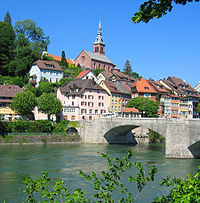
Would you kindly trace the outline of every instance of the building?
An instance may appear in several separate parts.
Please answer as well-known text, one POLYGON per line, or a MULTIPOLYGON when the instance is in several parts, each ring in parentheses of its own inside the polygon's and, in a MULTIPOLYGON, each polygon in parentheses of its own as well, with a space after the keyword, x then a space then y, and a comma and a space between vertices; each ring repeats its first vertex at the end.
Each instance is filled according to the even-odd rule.
POLYGON ((100 117, 104 114, 108 113, 109 107, 109 102, 108 93, 102 88, 98 85, 96 83, 94 80, 88 79, 82 80, 78 79, 72 81, 67 84, 67 86, 61 87, 58 89, 57 94, 57 98, 59 98, 63 106, 63 111, 61 117, 61 119, 72 120, 82 120, 80 119, 88 120, 92 120, 96 117, 100 117))
POLYGON ((121 73, 119 69, 115 68, 113 69, 110 70, 112 71, 106 71, 108 70, 103 71, 100 73, 99 74, 97 77, 98 81, 98 83, 103 80, 105 80, 113 82, 130 83, 134 83, 135 81, 135 79, 133 77, 129 77, 128 75, 121 73))
POLYGON ((18 87, 20 86, 10 85, 0 85, 0 115, 1 119, 6 120, 12 121, 13 120, 16 118, 19 118, 20 116, 16 114, 12 109, 11 111, 10 105, 13 99, 16 95, 18 93, 22 92, 22 88, 18 87))
POLYGON ((93 45, 93 53, 85 50, 82 51, 75 60, 75 64, 76 66, 80 65, 82 67, 87 68, 93 70, 97 69, 101 69, 111 71, 115 66, 115 64, 110 61, 105 55, 105 44, 102 37, 102 31, 101 22, 99 22, 97 37, 93 45))
MULTIPOLYGON (((197 90, 195 89, 186 82, 179 78, 173 77, 171 76, 166 79, 168 80, 164 79, 160 80, 160 81, 164 86, 170 90, 171 94, 178 96, 179 99, 180 97, 180 102, 178 106, 179 106, 178 113, 179 113, 178 118, 196 118, 198 117, 197 106, 200 100, 200 96, 197 90)), ((177 110, 176 108, 176 112, 177 114, 177 110)))
POLYGON ((171 97, 168 89, 163 86, 165 85, 163 85, 158 81, 148 80, 148 82, 157 92, 156 99, 159 103, 160 109, 159 108, 158 113, 159 117, 169 117, 171 113, 171 97))
POLYGON ((77 79, 94 79, 95 82, 97 82, 97 78, 91 70, 84 70, 86 71, 82 71, 76 78, 77 79))
MULTIPOLYGON (((47 53, 48 52, 44 52, 43 55, 47 55, 52 57, 56 62, 61 62, 62 57, 61 57, 47 53)), ((73 66, 74 62, 73 59, 66 59, 66 61, 68 64, 72 64, 73 66)))
POLYGON ((107 81, 101 81, 99 84, 102 88, 106 90, 109 95, 109 112, 111 113, 115 113, 117 116, 122 114, 123 107, 124 109, 126 104, 130 98, 130 94, 125 92, 121 92, 116 86, 114 83, 107 81))
POLYGON ((50 82, 55 83, 60 81, 60 80, 63 76, 63 70, 59 65, 58 63, 54 61, 38 60, 37 61, 33 63, 29 72, 30 77, 29 78, 29 82, 34 85, 32 86, 37 86, 39 85, 39 81, 43 80, 47 80, 50 82))
POLYGON ((149 80, 147 80, 143 78, 139 78, 135 81, 136 82, 132 84, 132 95, 133 99, 135 97, 146 97, 154 101, 158 100, 157 99, 157 92, 154 88, 148 81, 149 80))
POLYGON ((121 116, 128 118, 136 118, 141 117, 141 112, 137 109, 133 107, 131 108, 125 108, 123 111, 123 115, 121 116))
POLYGON ((200 92, 200 80, 199 83, 193 88, 196 90, 199 92, 200 92))

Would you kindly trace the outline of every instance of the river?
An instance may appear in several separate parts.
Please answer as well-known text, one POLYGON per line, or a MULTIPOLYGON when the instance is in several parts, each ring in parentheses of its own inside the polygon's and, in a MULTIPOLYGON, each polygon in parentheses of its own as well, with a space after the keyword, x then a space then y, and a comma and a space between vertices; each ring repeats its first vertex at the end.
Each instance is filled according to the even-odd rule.
MULTIPOLYGON (((105 160, 98 155, 97 152, 109 152, 111 156, 116 157, 116 156, 121 157, 127 152, 128 148, 132 148, 133 152, 133 160, 142 162, 147 169, 149 166, 156 165, 158 169, 158 172, 156 176, 156 182, 158 183, 162 177, 166 177, 167 175, 178 176, 185 176, 186 173, 190 173, 194 174, 197 170, 197 167, 200 163, 199 159, 164 159, 164 144, 136 145, 137 146, 120 145, 107 145, 85 144, 45 144, 41 145, 0 145, 0 203, 3 199, 7 202, 22 202, 25 196, 23 192, 24 186, 22 179, 27 176, 36 177, 40 176, 43 169, 49 172, 49 176, 53 178, 60 178, 64 180, 69 190, 72 190, 79 187, 83 187, 86 191, 90 190, 90 185, 83 180, 77 173, 80 169, 87 173, 94 171, 99 171, 107 168, 105 160)), ((166 191, 159 188, 158 189, 149 194, 143 199, 137 202, 148 202, 157 196, 162 195, 166 191)), ((134 167, 132 173, 136 170, 134 167)))

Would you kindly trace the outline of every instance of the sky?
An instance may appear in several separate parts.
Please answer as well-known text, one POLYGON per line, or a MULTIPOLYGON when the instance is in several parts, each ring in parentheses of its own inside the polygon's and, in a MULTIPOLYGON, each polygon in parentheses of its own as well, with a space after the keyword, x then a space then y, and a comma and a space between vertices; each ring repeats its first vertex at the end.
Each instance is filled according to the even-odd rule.
POLYGON ((118 68, 122 70, 127 59, 130 61, 133 71, 139 73, 142 77, 147 79, 152 78, 156 80, 170 76, 181 78, 194 87, 200 80, 200 3, 190 3, 186 6, 178 5, 174 5, 173 11, 159 19, 155 19, 147 23, 134 24, 131 19, 134 13, 138 11, 140 5, 145 0, 128 0, 124 1, 118 0, 103 0, 99 1, 95 0, 53 0, 44 1, 40 0, 1 0, 0 21, 3 21, 7 11, 10 11, 13 26, 16 21, 22 21, 26 19, 30 19, 37 23, 35 25, 41 27, 46 35, 50 37, 50 44, 47 52, 61 57, 62 50, 64 50, 67 58, 71 58, 75 60, 82 50, 93 51, 93 44, 96 38, 99 20, 101 18, 103 39, 106 45, 105 50, 105 54, 118 68))

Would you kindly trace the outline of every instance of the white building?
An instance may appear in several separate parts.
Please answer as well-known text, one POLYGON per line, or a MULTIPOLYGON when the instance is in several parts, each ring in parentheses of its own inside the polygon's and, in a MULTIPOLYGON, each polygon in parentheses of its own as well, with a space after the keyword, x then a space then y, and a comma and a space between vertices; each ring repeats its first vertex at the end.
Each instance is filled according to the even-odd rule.
POLYGON ((194 87, 199 93, 200 91, 200 80, 199 83, 194 87))
POLYGON ((30 76, 29 81, 34 85, 37 87, 39 83, 39 81, 45 79, 49 81, 50 82, 55 83, 60 81, 60 80, 63 76, 63 70, 59 65, 58 63, 54 61, 38 60, 37 61, 33 63, 29 72, 30 76))

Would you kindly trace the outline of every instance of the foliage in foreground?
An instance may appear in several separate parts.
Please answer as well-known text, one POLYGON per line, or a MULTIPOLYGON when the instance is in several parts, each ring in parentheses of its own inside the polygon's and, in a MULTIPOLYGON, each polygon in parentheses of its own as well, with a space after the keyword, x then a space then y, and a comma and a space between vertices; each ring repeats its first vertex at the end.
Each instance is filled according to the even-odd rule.
POLYGON ((123 159, 115 158, 112 159, 108 154, 101 153, 100 155, 107 160, 108 167, 108 171, 101 171, 99 176, 97 173, 93 172, 89 175, 88 175, 81 171, 79 171, 79 175, 83 177, 87 181, 91 182, 94 190, 92 197, 86 197, 86 192, 79 188, 75 190, 71 193, 68 192, 64 184, 64 181, 58 180, 53 183, 49 177, 47 172, 43 171, 43 175, 38 179, 34 180, 27 176, 23 181, 26 185, 26 189, 23 191, 28 195, 24 201, 25 202, 36 202, 36 200, 40 195, 40 199, 48 199, 48 202, 101 202, 133 202, 139 198, 142 193, 143 189, 147 184, 149 182, 154 181, 154 177, 157 171, 157 170, 153 165, 146 175, 143 167, 141 163, 137 162, 131 162, 132 152, 130 149, 127 154, 123 159), (132 168, 133 165, 138 169, 138 173, 136 177, 131 176, 131 175, 126 178, 129 183, 136 183, 138 191, 136 194, 132 193, 130 187, 128 187, 121 182, 121 177, 128 169, 132 168), (118 193, 120 198, 121 199, 116 199, 113 197, 113 193, 118 193), (49 186, 53 186, 50 188, 49 186))
MULTIPOLYGON (((167 13, 172 11, 173 7, 173 3, 177 4, 184 5, 188 4, 189 2, 193 2, 193 0, 148 0, 141 5, 138 12, 136 12, 132 18, 132 19, 134 23, 138 23, 142 21, 146 23, 150 22, 148 21, 154 18, 159 18, 167 14, 167 13)), ((199 2, 200 0, 195 0, 195 2, 199 2)))
MULTIPOLYGON (((24 191, 27 195, 24 202, 79 202, 126 202, 133 202, 148 195, 151 191, 149 191, 144 194, 142 193, 144 189, 148 182, 154 181, 157 170, 153 165, 146 175, 143 167, 141 163, 131 161, 132 151, 128 149, 127 155, 125 155, 123 159, 115 158, 110 158, 109 154, 100 153, 101 157, 106 158, 108 166, 108 171, 101 171, 100 175, 94 172, 88 175, 81 171, 79 171, 79 175, 83 177, 87 181, 91 182, 94 190, 91 197, 87 197, 86 192, 79 188, 70 193, 67 189, 62 180, 57 180, 53 182, 49 177, 47 172, 43 171, 42 176, 35 180, 29 177, 24 178, 22 182, 26 184, 26 188, 24 191), (131 169, 134 165, 138 171, 137 175, 133 178, 130 174, 127 178, 128 183, 136 183, 138 193, 133 193, 130 186, 128 187, 121 182, 122 175, 126 174, 127 169, 131 169), (119 199, 113 198, 113 193, 119 193, 119 199)), ((170 188, 170 192, 167 194, 157 198, 153 202, 200 202, 200 165, 198 171, 194 176, 187 175, 186 179, 180 178, 175 178, 171 179, 168 177, 162 180, 159 186, 165 186, 170 188)), ((153 185, 152 189, 156 188, 153 185)))

